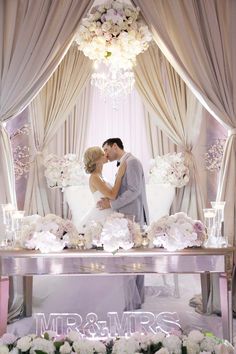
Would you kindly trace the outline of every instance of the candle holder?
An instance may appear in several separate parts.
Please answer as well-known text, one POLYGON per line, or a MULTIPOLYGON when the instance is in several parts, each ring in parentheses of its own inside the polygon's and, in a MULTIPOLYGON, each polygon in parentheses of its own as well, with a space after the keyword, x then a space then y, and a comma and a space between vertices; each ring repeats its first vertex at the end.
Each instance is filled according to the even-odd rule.
POLYGON ((216 214, 216 222, 215 220, 216 228, 216 234, 217 242, 219 247, 227 247, 228 244, 227 237, 224 236, 222 232, 222 224, 224 221, 224 213, 225 201, 220 201, 218 202, 214 201, 216 202, 211 202, 211 205, 214 210, 215 208, 216 214))
POLYGON ((21 244, 21 238, 22 226, 22 222, 24 215, 25 211, 22 211, 16 210, 12 212, 12 224, 11 224, 13 235, 13 245, 16 246, 20 246, 21 244))
POLYGON ((218 247, 217 239, 216 236, 215 232, 216 226, 215 222, 216 214, 216 210, 212 208, 205 208, 204 210, 203 208, 204 218, 204 222, 206 226, 207 230, 207 239, 205 243, 205 247, 218 247))
POLYGON ((15 208, 12 204, 8 203, 10 204, 1 204, 2 213, 2 217, 4 228, 4 237, 1 242, 1 247, 11 247, 13 242, 12 223, 12 214, 14 210, 15 212, 15 208))

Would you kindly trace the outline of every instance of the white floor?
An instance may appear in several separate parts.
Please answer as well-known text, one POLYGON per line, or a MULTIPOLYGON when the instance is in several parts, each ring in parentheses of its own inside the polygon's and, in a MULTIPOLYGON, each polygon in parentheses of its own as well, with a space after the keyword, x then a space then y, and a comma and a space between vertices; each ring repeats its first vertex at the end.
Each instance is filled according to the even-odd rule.
MULTIPOLYGON (((180 297, 176 297, 176 288, 174 285, 174 279, 172 275, 168 275, 164 278, 159 275, 145 275, 146 295, 142 310, 151 312, 157 314, 161 312, 175 312, 182 329, 187 332, 192 329, 201 329, 213 332, 217 336, 222 337, 222 332, 221 317, 214 315, 204 315, 197 313, 193 307, 189 306, 189 300, 195 295, 200 293, 200 277, 197 275, 178 275, 179 293, 180 297)), ((34 288, 33 313, 48 313, 51 303, 53 306, 53 312, 68 312, 76 312, 74 305, 76 302, 76 283, 74 277, 46 277, 34 277, 34 288), (66 309, 62 306, 67 303, 66 309), (42 291, 43 288, 49 291, 42 291)), ((35 332, 35 317, 30 317, 14 322, 8 326, 8 332, 14 333, 20 336, 35 332)), ((234 336, 236 336, 236 320, 234 320, 234 336)))

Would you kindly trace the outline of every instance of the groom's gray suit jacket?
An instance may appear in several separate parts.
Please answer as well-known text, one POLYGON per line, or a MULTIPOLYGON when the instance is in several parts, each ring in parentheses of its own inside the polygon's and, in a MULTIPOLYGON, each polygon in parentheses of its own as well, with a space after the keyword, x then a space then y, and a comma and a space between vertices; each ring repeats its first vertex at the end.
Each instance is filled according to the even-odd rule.
POLYGON ((144 174, 142 165, 140 161, 135 157, 131 154, 128 153, 125 157, 126 165, 126 171, 122 179, 121 187, 120 188, 117 199, 111 202, 112 209, 118 212, 129 215, 135 215, 135 222, 139 223, 142 225, 145 223, 149 224, 149 215, 146 195, 146 191, 144 174))

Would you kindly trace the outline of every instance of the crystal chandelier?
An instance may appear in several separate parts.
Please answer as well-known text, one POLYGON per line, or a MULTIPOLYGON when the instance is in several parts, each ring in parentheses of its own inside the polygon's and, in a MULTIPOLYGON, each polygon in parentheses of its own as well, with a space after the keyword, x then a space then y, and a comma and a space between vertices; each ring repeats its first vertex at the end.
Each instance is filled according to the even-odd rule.
POLYGON ((103 70, 99 71, 93 73, 91 79, 91 84, 98 88, 101 92, 104 97, 113 99, 114 102, 118 99, 130 94, 133 88, 135 80, 134 77, 134 73, 130 70, 126 70, 121 68, 117 69, 113 67, 104 65, 103 70))

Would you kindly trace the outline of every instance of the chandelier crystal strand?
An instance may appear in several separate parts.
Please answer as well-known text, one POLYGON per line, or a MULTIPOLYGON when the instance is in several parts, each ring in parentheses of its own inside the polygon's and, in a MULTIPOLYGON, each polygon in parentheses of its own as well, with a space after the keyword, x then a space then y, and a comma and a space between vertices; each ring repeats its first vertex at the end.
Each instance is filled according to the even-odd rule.
POLYGON ((131 93, 135 81, 133 72, 129 70, 125 71, 124 69, 114 70, 110 68, 105 72, 96 72, 92 74, 91 83, 100 90, 103 96, 107 98, 116 99, 123 96, 131 93))

